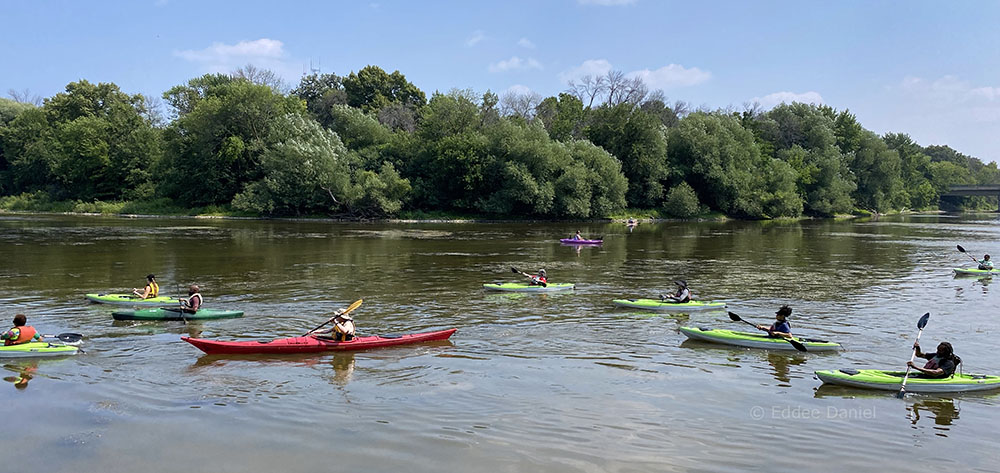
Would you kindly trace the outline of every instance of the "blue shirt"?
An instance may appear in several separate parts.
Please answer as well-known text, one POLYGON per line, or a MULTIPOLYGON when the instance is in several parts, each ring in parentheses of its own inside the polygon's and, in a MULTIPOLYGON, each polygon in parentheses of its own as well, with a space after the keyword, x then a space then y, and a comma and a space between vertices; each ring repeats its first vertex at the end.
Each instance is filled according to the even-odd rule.
POLYGON ((783 322, 775 322, 771 327, 770 332, 780 332, 787 333, 791 334, 791 330, 790 325, 787 320, 783 322))

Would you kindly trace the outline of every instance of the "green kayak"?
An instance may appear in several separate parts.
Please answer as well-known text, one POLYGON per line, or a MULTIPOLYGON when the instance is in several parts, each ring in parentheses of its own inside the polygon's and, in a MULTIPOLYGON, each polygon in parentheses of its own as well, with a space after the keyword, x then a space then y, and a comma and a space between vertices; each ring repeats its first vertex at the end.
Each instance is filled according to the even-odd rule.
POLYGON ((995 274, 1000 273, 1000 270, 996 269, 988 270, 984 270, 976 268, 954 268, 953 270, 956 274, 961 275, 991 275, 995 274))
POLYGON ((70 345, 43 342, 32 342, 6 346, 0 346, 0 358, 31 357, 50 357, 72 355, 76 355, 79 351, 78 347, 70 345))
POLYGON ((111 314, 115 320, 161 320, 170 321, 193 320, 204 320, 242 317, 245 312, 239 311, 212 309, 200 309, 194 313, 186 312, 182 314, 181 310, 177 308, 149 308, 151 309, 129 310, 116 311, 111 314))
MULTIPOLYGON (((768 337, 764 332, 753 333, 719 329, 709 329, 690 327, 680 327, 680 331, 692 339, 736 346, 754 348, 759 348, 775 350, 785 350, 796 351, 795 347, 784 339, 768 337)), ((810 352, 835 351, 842 348, 840 344, 828 341, 805 338, 795 338, 795 340, 803 344, 810 352)))
POLYGON ((487 290, 510 292, 553 292, 571 290, 575 289, 575 284, 571 283, 548 283, 546 287, 541 286, 537 286, 521 283, 504 283, 500 284, 492 283, 490 284, 483 284, 483 288, 487 290))
MULTIPOLYGON (((943 393, 977 391, 996 389, 1000 388, 1000 376, 973 374, 958 374, 945 378, 928 378, 916 375, 911 371, 905 387, 905 392, 918 393, 943 393)), ((861 388, 894 391, 899 391, 905 372, 901 371, 888 371, 868 369, 857 370, 852 369, 814 371, 816 375, 824 383, 861 388)))
POLYGON ((166 296, 162 296, 144 299, 130 294, 99 294, 93 293, 84 295, 90 302, 99 303, 138 306, 158 306, 180 303, 179 299, 166 296))
POLYGON ((691 301, 684 303, 668 302, 652 299, 616 299, 612 301, 616 306, 661 311, 677 311, 681 312, 718 309, 722 309, 726 307, 726 303, 720 302, 691 301))

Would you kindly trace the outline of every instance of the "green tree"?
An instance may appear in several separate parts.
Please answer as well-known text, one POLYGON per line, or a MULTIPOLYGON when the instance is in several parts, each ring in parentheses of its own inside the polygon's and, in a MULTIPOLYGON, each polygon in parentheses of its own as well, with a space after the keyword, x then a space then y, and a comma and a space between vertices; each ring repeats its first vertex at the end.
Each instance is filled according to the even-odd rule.
POLYGON ((426 103, 426 95, 419 88, 407 81, 404 75, 398 71, 389 74, 377 66, 369 65, 355 73, 353 72, 343 79, 343 84, 349 106, 360 108, 366 111, 376 111, 392 103, 398 103, 417 110, 426 103))
POLYGON ((664 202, 664 210, 668 215, 679 218, 689 218, 696 215, 701 212, 701 206, 697 195, 692 187, 687 183, 682 181, 670 189, 664 202))
POLYGON ((275 93, 272 88, 227 76, 207 75, 192 80, 185 86, 176 86, 164 94, 165 100, 177 108, 178 116, 165 131, 166 151, 160 171, 163 178, 162 190, 167 195, 188 206, 229 204, 245 185, 262 179, 261 157, 266 149, 271 131, 277 121, 289 113, 305 113, 304 103, 296 97, 288 97, 275 93))
POLYGON ((633 207, 652 208, 660 205, 664 193, 664 184, 670 174, 667 165, 667 138, 666 129, 659 119, 633 107, 627 103, 612 107, 603 107, 593 111, 586 132, 587 137, 595 144, 602 147, 622 161, 622 169, 629 183, 629 187, 626 197, 628 205, 633 207))

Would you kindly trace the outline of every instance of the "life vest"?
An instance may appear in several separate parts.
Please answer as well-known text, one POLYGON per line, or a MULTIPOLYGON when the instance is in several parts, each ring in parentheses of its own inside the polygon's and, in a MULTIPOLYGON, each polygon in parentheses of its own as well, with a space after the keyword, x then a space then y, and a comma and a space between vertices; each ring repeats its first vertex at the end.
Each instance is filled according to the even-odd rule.
POLYGON ((545 277, 539 276, 533 276, 530 282, 530 285, 541 285, 544 283, 548 284, 547 283, 547 279, 545 277))
POLYGON ((203 298, 200 293, 195 293, 189 297, 185 304, 186 309, 196 310, 200 309, 203 302, 203 298), (192 302, 196 296, 198 299, 198 304, 196 305, 192 302))
POLYGON ((34 337, 37 332, 33 327, 29 326, 24 326, 20 327, 14 327, 19 330, 19 334, 17 338, 13 340, 5 340, 5 346, 20 344, 30 342, 34 337))
POLYGON ((336 341, 348 341, 354 338, 356 327, 352 320, 346 320, 342 323, 334 323, 334 333, 336 341))
POLYGON ((150 294, 151 295, 147 296, 153 298, 158 297, 159 288, 158 284, 154 281, 152 281, 147 284, 147 286, 150 290, 150 294))

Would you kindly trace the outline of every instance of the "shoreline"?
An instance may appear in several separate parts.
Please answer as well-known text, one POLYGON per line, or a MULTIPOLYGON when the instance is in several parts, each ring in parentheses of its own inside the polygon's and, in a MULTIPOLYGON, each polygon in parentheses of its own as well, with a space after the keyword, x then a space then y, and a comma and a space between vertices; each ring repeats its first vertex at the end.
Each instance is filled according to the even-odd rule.
MULTIPOLYGON (((428 223, 451 223, 458 224, 465 223, 488 224, 511 223, 618 223, 626 225, 629 218, 608 218, 573 220, 553 219, 501 219, 479 218, 430 218, 426 219, 396 218, 361 219, 322 217, 270 217, 211 215, 134 214, 130 213, 72 212, 34 211, 0 209, 0 215, 48 215, 106 217, 129 219, 166 219, 171 218, 233 220, 345 223, 400 223, 405 224, 428 223)), ((847 214, 828 217, 818 217, 804 216, 793 218, 780 218, 764 220, 770 222, 816 220, 836 220, 866 218, 874 218, 893 215, 945 214, 950 213, 942 210, 929 210, 925 211, 904 211, 878 215, 880 216, 847 214)), ((640 224, 676 222, 723 222, 741 219, 724 216, 685 219, 673 218, 642 218, 630 217, 640 224)), ((997 213, 988 211, 965 211, 957 213, 997 213)))

